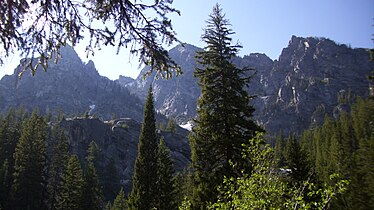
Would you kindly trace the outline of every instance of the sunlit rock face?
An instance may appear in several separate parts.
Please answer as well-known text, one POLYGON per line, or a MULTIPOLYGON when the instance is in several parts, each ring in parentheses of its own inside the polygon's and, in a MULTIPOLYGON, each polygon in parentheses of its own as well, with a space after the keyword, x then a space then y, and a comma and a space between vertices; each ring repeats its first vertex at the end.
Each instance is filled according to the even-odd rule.
MULTIPOLYGON (((314 123, 319 123, 325 114, 333 114, 337 116, 340 111, 349 109, 346 105, 354 101, 356 96, 366 97, 369 93, 369 82, 367 78, 374 66, 369 57, 368 49, 353 49, 343 44, 338 44, 329 39, 312 37, 305 38, 293 36, 287 47, 283 49, 278 59, 274 61, 264 54, 255 53, 242 57, 237 57, 232 60, 239 67, 253 67, 256 71, 249 71, 246 76, 253 76, 248 88, 248 93, 257 97, 251 102, 256 109, 254 119, 264 126, 268 133, 282 132, 286 134, 293 132, 300 132, 314 123)), ((146 66, 135 81, 122 82, 122 86, 129 87, 131 92, 143 99, 150 84, 153 85, 155 96, 155 106, 157 111, 167 116, 175 117, 179 124, 185 124, 193 119, 196 115, 197 100, 200 95, 200 89, 196 80, 193 76, 194 70, 198 65, 195 59, 196 52, 202 49, 186 44, 184 47, 180 45, 170 50, 169 54, 181 67, 184 74, 169 80, 156 79, 155 73, 143 80, 143 74, 149 70, 146 66)))
POLYGON ((270 93, 266 108, 268 109, 263 116, 259 115, 258 119, 266 120, 264 123, 270 131, 298 132, 307 127, 312 123, 320 123, 322 115, 326 113, 338 115, 337 110, 343 110, 348 111, 346 105, 354 101, 356 96, 368 97, 369 91, 369 82, 367 78, 374 66, 370 61, 368 49, 352 49, 345 45, 340 45, 328 39, 322 38, 302 38, 293 36, 289 43, 288 47, 284 48, 279 58, 279 61, 275 61, 272 69, 268 77, 270 93))

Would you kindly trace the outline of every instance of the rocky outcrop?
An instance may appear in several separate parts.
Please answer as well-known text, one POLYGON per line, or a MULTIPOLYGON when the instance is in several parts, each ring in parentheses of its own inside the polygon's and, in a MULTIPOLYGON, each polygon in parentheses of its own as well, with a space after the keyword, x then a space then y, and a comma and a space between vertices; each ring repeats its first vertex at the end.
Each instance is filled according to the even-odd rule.
MULTIPOLYGON (((256 110, 254 118, 260 124, 264 126, 268 133, 276 133, 282 131, 283 133, 300 132, 312 123, 319 123, 325 114, 338 114, 340 110, 347 110, 347 104, 352 102, 356 96, 366 97, 369 92, 369 82, 367 78, 374 66, 370 61, 368 49, 353 49, 343 44, 338 44, 329 39, 312 37, 305 38, 293 36, 287 47, 283 49, 279 59, 274 61, 264 54, 254 53, 247 56, 234 58, 233 62, 239 67, 253 67, 256 71, 249 71, 246 76, 253 76, 248 88, 248 94, 258 96, 251 102, 256 110)), ((154 74, 144 80, 142 75, 150 69, 145 68, 136 80, 122 83, 126 88, 130 86, 133 93, 143 98, 149 85, 153 84, 157 111, 167 116, 174 116, 180 124, 186 123, 196 116, 197 100, 200 94, 200 89, 193 75, 193 71, 198 64, 194 58, 199 48, 186 44, 184 47, 180 45, 172 49, 169 54, 181 67, 184 74, 169 80, 157 80, 154 74)))
MULTIPOLYGON (((131 182, 135 160, 137 156, 138 141, 140 133, 141 127, 140 123, 130 118, 123 118, 104 122, 98 119, 92 118, 79 118, 69 119, 69 118, 60 122, 59 126, 64 129, 69 142, 71 152, 78 155, 80 158, 84 159, 89 143, 93 140, 98 145, 101 151, 100 163, 103 168, 107 165, 110 160, 113 159, 120 177, 121 182, 127 193, 131 188, 131 182)), ((180 171, 186 167, 190 161, 190 151, 187 136, 187 131, 183 130, 179 130, 175 133, 171 132, 158 131, 159 137, 163 136, 165 140, 166 146, 170 149, 176 171, 180 171)))
POLYGON ((24 70, 18 65, 13 75, 3 77, 0 82, 0 111, 5 113, 10 107, 17 106, 23 106, 30 110, 38 108, 41 113, 51 112, 54 113, 61 111, 68 115, 76 115, 80 116, 87 112, 105 119, 110 119, 113 115, 123 117, 130 117, 139 121, 141 120, 143 106, 141 101, 135 96, 131 94, 126 88, 122 87, 117 83, 99 75, 92 61, 89 61, 86 65, 82 62, 72 47, 67 46, 61 50, 62 57, 57 64, 50 62, 46 73, 41 67, 37 70, 35 76, 32 76, 30 70, 26 70, 21 78, 17 75, 24 70))
POLYGON ((124 79, 120 77, 118 82, 126 87, 128 87, 131 92, 141 98, 145 98, 148 88, 152 83, 156 110, 160 113, 169 117, 174 117, 179 123, 186 122, 192 118, 196 113, 197 99, 200 94, 200 89, 197 84, 197 80, 193 76, 193 72, 196 65, 194 57, 196 51, 201 50, 198 48, 189 44, 185 44, 184 46, 179 45, 171 50, 170 50, 169 54, 174 60, 177 63, 182 67, 183 74, 168 80, 157 78, 155 73, 151 74, 145 80, 143 76, 145 73, 149 71, 149 67, 144 68, 140 73, 136 80, 128 83, 124 82, 124 79))
MULTIPOLYGON (((233 62, 239 67, 253 67, 256 71, 249 71, 246 76, 253 76, 248 88, 248 94, 258 96, 251 102, 256 109, 254 119, 264 126, 268 133, 276 133, 281 131, 284 133, 299 132, 306 128, 312 123, 319 123, 326 113, 337 116, 341 110, 348 110, 349 105, 356 96, 366 97, 369 93, 369 82, 367 77, 374 68, 374 64, 370 61, 368 49, 353 49, 343 44, 338 44, 329 39, 311 37, 305 38, 293 36, 287 47, 283 49, 279 59, 274 61, 264 54, 255 53, 242 57, 234 57, 233 62)), ((156 110, 160 116, 164 115, 175 118, 179 124, 187 123, 196 116, 197 100, 200 94, 200 89, 193 74, 194 70, 198 65, 195 59, 196 52, 202 49, 186 44, 183 46, 179 45, 170 50, 169 54, 182 68, 183 74, 168 80, 158 79, 154 73, 143 79, 143 75, 150 70, 149 67, 144 68, 136 80, 122 76, 115 82, 99 75, 91 61, 86 64, 82 63, 78 56, 71 47, 62 48, 62 57, 58 64, 50 63, 47 73, 40 68, 33 78, 28 70, 20 79, 17 74, 22 70, 19 66, 13 75, 3 77, 0 82, 0 112, 4 112, 12 106, 24 106, 30 110, 36 108, 42 113, 60 110, 69 115, 82 115, 85 111, 104 119, 109 119, 114 116, 121 117, 129 117, 138 121, 142 119, 143 101, 150 84, 152 83, 156 110)))
POLYGON ((263 96, 266 100, 264 104, 265 111, 256 117, 270 130, 276 132, 282 131, 286 133, 301 131, 307 127, 312 123, 320 123, 321 119, 319 116, 326 114, 333 114, 334 111, 354 101, 356 96, 367 97, 369 92, 369 82, 367 78, 374 66, 370 60, 368 50, 364 49, 353 49, 346 46, 337 44, 331 40, 324 38, 313 38, 315 37, 304 38, 293 36, 289 43, 288 47, 284 48, 279 58, 279 61, 275 61, 272 69, 269 75, 267 75, 268 85, 268 94, 263 96))

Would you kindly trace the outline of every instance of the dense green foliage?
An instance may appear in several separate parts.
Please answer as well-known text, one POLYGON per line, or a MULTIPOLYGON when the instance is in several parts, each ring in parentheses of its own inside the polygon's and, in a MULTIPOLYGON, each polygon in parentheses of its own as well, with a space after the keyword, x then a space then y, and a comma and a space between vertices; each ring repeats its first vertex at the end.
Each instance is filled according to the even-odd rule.
POLYGON ((330 177, 333 183, 317 188, 309 179, 304 180, 300 186, 294 187, 288 186, 287 179, 281 175, 281 172, 274 168, 273 158, 274 152, 264 141, 260 135, 249 140, 243 152, 243 157, 250 156, 253 164, 253 170, 251 175, 245 174, 238 178, 225 178, 223 185, 220 189, 220 193, 218 201, 210 206, 210 209, 289 209, 327 209, 334 198, 345 191, 348 181, 339 179, 336 174, 330 177))
POLYGON ((303 150, 307 152, 310 166, 315 170, 317 179, 323 183, 329 183, 329 174, 334 173, 339 173, 345 179, 352 180, 347 192, 332 206, 336 209, 370 209, 374 208, 373 190, 374 176, 372 164, 374 159, 374 127, 373 123, 374 115, 374 103, 372 99, 365 100, 358 98, 356 104, 352 106, 351 113, 342 112, 339 117, 335 120, 330 117, 326 116, 322 126, 312 128, 304 132, 301 138, 301 145, 303 150))
POLYGON ((57 128, 53 128, 52 133, 55 144, 53 148, 52 156, 51 161, 49 168, 48 175, 48 183, 47 187, 48 193, 48 209, 56 209, 58 202, 58 196, 62 189, 62 185, 63 179, 68 162, 69 159, 68 144, 66 137, 62 129, 57 128))
MULTIPOLYGON (((4 116, 0 116, 0 209, 43 209, 71 210, 96 209, 119 210, 130 209, 139 210, 158 209, 162 210, 189 209, 374 209, 374 105, 373 98, 358 99, 348 112, 340 110, 332 116, 326 115, 322 125, 314 124, 300 136, 294 135, 284 138, 281 134, 276 138, 274 150, 267 144, 261 128, 251 119, 254 109, 250 104, 252 97, 245 90, 250 78, 245 76, 248 68, 238 69, 232 62, 241 46, 231 44, 230 36, 234 34, 220 7, 215 5, 202 38, 208 44, 197 56, 200 66, 195 73, 202 90, 198 103, 197 117, 190 135, 191 154, 192 164, 182 172, 175 173, 170 151, 166 143, 157 131, 152 90, 150 85, 144 109, 144 118, 139 139, 131 190, 127 199, 117 171, 119 167, 113 158, 108 160, 103 157, 99 147, 93 140, 88 146, 86 155, 72 153, 66 134, 53 123, 52 119, 62 120, 65 115, 61 112, 57 118, 49 114, 43 117, 35 112, 30 116, 23 110, 12 109, 4 116)), ((115 2, 87 1, 87 10, 106 22, 108 18, 117 14, 133 14, 132 19, 119 20, 118 24, 129 24, 130 32, 123 35, 131 40, 120 40, 120 46, 136 40, 145 45, 139 49, 133 48, 133 52, 138 52, 144 61, 157 69, 159 73, 169 75, 168 67, 172 62, 155 40, 156 36, 149 26, 139 25, 145 32, 134 37, 133 21, 141 20, 144 9, 138 4, 128 1, 115 2), (122 11, 115 10, 125 2, 129 5, 122 11), (99 10, 104 5, 107 12, 99 10)), ((16 3, 8 7, 22 13, 18 18, 5 10, 10 17, 0 28, 0 36, 4 35, 4 29, 11 29, 9 33, 14 33, 20 25, 18 21, 29 11, 30 6, 16 3)), ((55 12, 63 10, 62 22, 67 13, 79 19, 76 12, 66 7, 70 4, 82 4, 68 1, 46 1, 54 5, 55 12)), ((151 7, 163 18, 167 12, 177 11, 167 6, 173 1, 157 1, 151 7)), ((40 61, 42 65, 58 51, 59 45, 67 43, 61 40, 48 46, 40 61)), ((74 21, 69 23, 67 38, 74 44, 80 39, 78 32, 71 30, 83 27, 74 21)), ((166 37, 174 40, 174 34, 167 31, 171 26, 167 19, 160 21, 156 19, 149 24, 158 25, 166 37)), ((106 37, 107 44, 112 44, 115 33, 106 31, 99 35, 93 30, 91 39, 99 41, 106 37)), ((170 133, 179 130, 174 119, 170 118, 165 129, 170 133)), ((12 34, 8 34, 4 47, 12 43, 19 47, 25 44, 24 40, 12 41, 12 34)), ((40 37, 35 46, 27 50, 38 50, 39 45, 47 40, 40 37)), ((351 103, 351 96, 347 99, 339 95, 339 103, 351 103)), ((52 8, 47 6, 38 11, 50 13, 52 8)), ((34 6, 41 1, 33 1, 34 6)))
POLYGON ((132 190, 129 196, 128 203, 130 209, 151 209, 156 206, 157 180, 157 151, 158 139, 156 134, 155 117, 153 100, 152 87, 150 86, 147 96, 145 105, 144 114, 144 122, 143 122, 138 144, 138 153, 137 157, 135 161, 132 190))
POLYGON ((23 120, 27 117, 23 110, 19 110, 11 109, 7 115, 3 118, 0 118, 0 164, 1 162, 0 169, 0 206, 4 207, 9 205, 10 198, 10 192, 14 177, 13 178, 15 157, 14 156, 15 149, 21 134, 23 120))
POLYGON ((124 189, 123 191, 122 187, 114 201, 113 206, 109 207, 111 208, 106 210, 126 210, 127 208, 127 202, 126 204, 124 189))
POLYGON ((78 210, 83 209, 82 207, 83 185, 84 185, 83 172, 77 155, 71 155, 68 162, 66 170, 64 174, 63 179, 62 188, 59 195, 57 209, 71 209, 78 210))
POLYGON ((252 120, 252 116, 254 109, 249 103, 250 99, 254 97, 249 96, 245 88, 249 80, 244 74, 248 69, 239 69, 231 62, 238 51, 239 45, 232 45, 230 36, 235 33, 228 28, 229 24, 220 7, 216 4, 208 21, 202 38, 207 44, 203 51, 197 53, 197 59, 203 68, 197 68, 194 75, 199 79, 199 83, 202 92, 198 102, 198 116, 195 120, 195 125, 190 135, 190 142, 192 153, 192 165, 194 173, 193 183, 194 189, 192 203, 194 209, 204 208, 207 202, 212 202, 216 200, 217 188, 220 183, 222 183, 224 176, 230 177, 239 175, 242 170, 250 172, 251 167, 248 161, 241 158, 242 144, 255 135, 255 132, 262 130, 252 120), (231 162, 236 167, 231 167, 231 162))
MULTIPOLYGON (((53 116, 39 116, 36 111, 30 116, 22 109, 11 109, 5 117, 0 116, 0 148, 1 152, 0 159, 0 207, 3 209, 102 209, 103 205, 103 197, 101 191, 101 186, 95 165, 99 165, 97 159, 100 155, 100 151, 97 145, 93 141, 88 148, 86 161, 78 159, 77 155, 70 155, 69 148, 69 144, 65 135, 64 130, 55 126, 48 126, 44 119, 51 119, 53 116)), ((115 196, 119 190, 119 178, 110 180, 116 184, 111 184, 104 183, 107 190, 112 192, 115 196)), ((106 174, 108 178, 118 176, 117 171, 113 169, 113 163, 109 162, 108 165, 110 176, 106 174)))
POLYGON ((104 169, 101 177, 101 181, 100 181, 103 188, 103 193, 105 198, 110 201, 115 199, 117 195, 121 188, 120 178, 116 166, 115 162, 113 158, 111 158, 108 163, 104 169))
POLYGON ((173 176, 175 172, 173 163, 170 156, 170 151, 165 144, 164 140, 161 138, 160 142, 158 146, 157 163, 158 170, 157 181, 157 187, 158 193, 157 197, 156 202, 157 209, 164 210, 170 210, 177 209, 177 205, 175 201, 176 199, 175 185, 175 181, 173 176))
MULTIPOLYGON (((63 129, 59 128, 55 122, 46 123, 45 119, 55 119, 52 115, 41 116, 35 112, 30 116, 23 110, 12 109, 4 117, 0 115, 0 164, 0 209, 103 209, 106 201, 108 209, 125 209, 129 207, 135 209, 143 209, 143 207, 133 207, 131 202, 127 203, 124 190, 120 191, 121 185, 116 163, 113 158, 106 161, 102 160, 103 155, 98 145, 93 141, 88 145, 85 158, 79 159, 77 154, 71 154, 71 147, 63 129)), ((137 169, 145 175, 140 176, 139 182, 147 183, 150 190, 146 190, 152 206, 158 209, 177 209, 173 160, 171 160, 170 152, 165 143, 156 133, 152 92, 150 87, 149 102, 145 108, 145 122, 142 130, 149 133, 141 135, 139 146, 139 151, 143 151, 143 155, 152 155, 142 159, 141 163, 151 167, 145 169, 143 164, 137 169)), ((145 202, 141 205, 149 205, 141 193, 139 202, 145 202)))
POLYGON ((167 124, 166 129, 166 131, 175 132, 177 131, 177 125, 174 118, 172 117, 170 117, 167 124))
POLYGON ((46 150, 47 126, 43 118, 39 116, 34 112, 31 117, 31 118, 25 121, 23 127, 23 131, 17 144, 14 155, 15 157, 13 181, 11 192, 12 206, 13 209, 44 209, 46 208, 43 200, 46 189, 46 157, 46 150))
POLYGON ((89 145, 87 152, 87 156, 86 159, 87 160, 87 164, 84 175, 83 195, 82 200, 82 205, 83 209, 99 210, 102 209, 103 205, 103 198, 101 186, 99 182, 99 179, 96 170, 98 164, 97 162, 99 151, 99 149, 97 145, 93 140, 89 145))
POLYGON ((174 170, 173 163, 170 157, 170 153, 162 139, 160 140, 156 133, 156 124, 153 100, 152 87, 151 85, 147 95, 144 113, 144 120, 138 144, 138 155, 135 162, 133 180, 133 187, 128 199, 128 208, 137 210, 144 209, 150 209, 154 208, 162 210, 173 209, 177 208, 175 200, 174 180, 173 178, 174 170))

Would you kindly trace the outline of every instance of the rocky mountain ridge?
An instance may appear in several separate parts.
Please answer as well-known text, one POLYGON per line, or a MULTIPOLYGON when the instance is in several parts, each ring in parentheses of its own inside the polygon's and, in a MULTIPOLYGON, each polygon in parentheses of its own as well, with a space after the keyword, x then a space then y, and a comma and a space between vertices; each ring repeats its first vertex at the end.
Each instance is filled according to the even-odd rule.
MULTIPOLYGON (((130 191, 134 165, 137 154, 138 143, 143 115, 143 102, 126 88, 122 87, 116 82, 99 75, 92 60, 86 64, 82 62, 76 52, 69 45, 61 50, 62 57, 57 64, 50 63, 46 72, 40 67, 33 77, 28 69, 21 77, 17 76, 23 69, 19 65, 15 70, 13 75, 5 76, 0 80, 0 114, 6 113, 11 107, 23 107, 30 111, 37 109, 41 115, 50 113, 55 116, 63 113, 62 120, 58 122, 54 120, 47 123, 52 126, 57 125, 63 129, 68 139, 71 153, 77 154, 83 161, 90 142, 94 140, 101 150, 100 164, 102 169, 109 165, 109 161, 114 161, 122 185, 128 193, 130 191)), ((166 144, 170 150, 177 171, 184 169, 190 161, 190 151, 188 141, 188 131, 178 127, 175 132, 169 132, 158 130, 158 135, 164 137, 166 144)), ((157 122, 163 122, 167 119, 160 115, 156 115, 157 122)))
POLYGON ((115 82, 105 77, 99 75, 92 61, 90 61, 86 64, 82 62, 77 54, 72 47, 68 46, 61 50, 62 57, 57 64, 50 62, 46 73, 41 67, 37 70, 35 76, 32 76, 30 70, 26 70, 20 78, 18 75, 23 69, 20 65, 16 68, 13 75, 4 76, 0 81, 0 113, 5 112, 11 107, 23 106, 30 111, 38 107, 40 113, 57 113, 61 111, 66 115, 71 116, 81 116, 86 112, 91 115, 95 115, 103 119, 109 119, 113 116, 122 117, 130 117, 140 122, 143 115, 143 103, 135 96, 115 82))
MULTIPOLYGON (((374 64, 370 60, 368 49, 353 49, 343 44, 338 44, 331 40, 324 38, 309 37, 305 38, 292 36, 287 47, 283 49, 279 59, 274 61, 264 54, 255 53, 242 57, 236 57, 233 62, 239 67, 254 67, 255 72, 249 72, 247 76, 254 74, 248 88, 249 93, 258 97, 251 102, 256 109, 255 120, 264 126, 268 132, 273 133, 282 132, 286 134, 294 132, 299 133, 314 123, 319 123, 325 114, 337 114, 342 110, 347 110, 350 104, 356 96, 367 97, 369 93, 369 81, 367 77, 374 68, 374 64)), ((193 75, 194 68, 198 65, 194 57, 197 51, 202 49, 185 43, 184 47, 180 45, 170 50, 169 54, 181 67, 184 74, 170 80, 163 80, 157 79, 155 74, 150 75, 145 81, 141 76, 150 69, 144 68, 136 80, 124 80, 120 78, 118 82, 125 87, 129 87, 131 92, 143 99, 148 86, 152 83, 155 94, 155 106, 158 112, 169 117, 175 117, 181 125, 190 121, 196 116, 197 100, 200 95, 200 89, 193 75)))
MULTIPOLYGON (((17 74, 22 70, 20 66, 16 68, 13 75, 3 77, 0 81, 0 113, 6 112, 10 107, 23 106, 30 110, 38 108, 40 113, 56 113, 60 110, 69 116, 81 116, 85 113, 89 116, 95 115, 102 120, 90 117, 66 119, 58 124, 64 128, 69 140, 73 152, 84 158, 89 143, 94 139, 101 148, 104 166, 110 158, 114 158, 123 185, 129 188, 137 147, 143 113, 143 101, 150 84, 152 83, 156 110, 159 114, 157 120, 164 119, 162 115, 175 118, 181 124, 191 121, 196 115, 197 100, 200 95, 200 89, 192 73, 197 65, 194 57, 196 52, 202 49, 186 44, 177 46, 168 53, 181 67, 185 73, 169 80, 157 79, 154 73, 143 80, 143 74, 148 71, 149 67, 144 68, 136 80, 122 76, 115 82, 99 75, 92 61, 84 64, 71 47, 63 48, 61 61, 56 64, 51 63, 47 71, 39 69, 34 77, 27 71, 20 79, 17 74), (121 119, 103 122, 105 120, 119 118, 121 119)), ((366 78, 374 68, 373 62, 370 62, 368 49, 353 49, 324 38, 304 38, 293 36, 287 47, 283 49, 279 59, 274 61, 264 54, 255 53, 242 57, 234 57, 234 63, 239 67, 254 67, 256 71, 247 72, 254 77, 248 87, 249 94, 257 96, 252 102, 256 110, 254 119, 264 126, 268 133, 277 133, 281 131, 285 134, 293 132, 299 132, 314 123, 319 123, 326 114, 337 115, 343 110, 348 110, 356 95, 366 97, 369 93, 369 82, 366 78)), ((171 150, 178 171, 189 163, 190 151, 187 137, 189 133, 179 127, 177 133, 159 131, 159 135, 165 137, 166 143, 171 150)))

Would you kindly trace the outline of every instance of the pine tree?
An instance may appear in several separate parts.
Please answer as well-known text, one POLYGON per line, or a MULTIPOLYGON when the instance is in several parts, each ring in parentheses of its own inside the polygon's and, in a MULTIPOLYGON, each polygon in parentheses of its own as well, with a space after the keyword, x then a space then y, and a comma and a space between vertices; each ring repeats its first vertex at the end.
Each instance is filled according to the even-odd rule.
POLYGON ((95 210, 99 210, 103 208, 103 198, 101 186, 99 182, 99 180, 96 169, 95 162, 97 166, 98 164, 99 148, 97 144, 93 141, 91 141, 88 148, 87 153, 86 162, 87 160, 87 167, 84 174, 83 194, 82 201, 82 207, 85 209, 95 210))
POLYGON ((83 174, 79 160, 77 155, 71 155, 68 161, 67 167, 65 173, 63 177, 63 183, 62 188, 58 196, 58 201, 57 210, 63 210, 67 209, 72 210, 83 210, 82 203, 83 186, 84 182, 83 178, 83 174))
POLYGON ((113 204, 110 209, 107 210, 125 210, 127 209, 127 205, 125 197, 125 194, 123 189, 122 187, 118 194, 113 203, 113 204))
POLYGON ((15 151, 15 165, 14 167, 15 171, 13 175, 14 179, 12 187, 12 196, 13 204, 12 209, 45 209, 44 198, 46 191, 46 139, 47 135, 46 124, 43 118, 39 116, 34 112, 31 118, 25 122, 23 131, 15 151))
POLYGON ((53 128, 52 133, 54 139, 56 143, 53 149, 52 158, 49 168, 48 177, 48 183, 47 187, 48 193, 48 209, 56 209, 57 204, 58 200, 58 195, 62 188, 63 178, 69 159, 68 144, 64 131, 59 128, 53 128))
POLYGON ((24 112, 20 110, 16 110, 15 108, 11 108, 4 118, 0 118, 0 206, 5 207, 4 209, 6 209, 8 203, 9 205, 11 188, 13 181, 14 165, 15 159, 14 157, 15 149, 21 135, 23 121, 27 118, 24 112))
POLYGON ((175 171, 174 170, 173 161, 171 160, 170 151, 165 144, 165 143, 162 137, 158 146, 158 152, 157 156, 158 160, 158 175, 157 186, 158 190, 157 205, 157 209, 162 210, 170 210, 177 209, 176 202, 176 195, 175 188, 174 179, 173 175, 175 171))
POLYGON ((294 136, 290 136, 287 141, 285 155, 286 163, 288 168, 291 169, 291 177, 294 185, 295 184, 301 184, 302 182, 303 181, 307 179, 308 174, 309 170, 308 169, 307 160, 306 156, 302 150, 297 140, 294 136))
POLYGON ((370 209, 374 208, 374 176, 373 178, 374 171, 372 165, 374 158, 374 136, 373 131, 374 107, 372 99, 365 100, 358 98, 356 104, 352 106, 352 113, 341 112, 339 117, 336 121, 326 115, 323 125, 304 132, 302 139, 303 144, 302 146, 308 153, 308 159, 313 163, 314 167, 313 169, 316 173, 319 183, 324 184, 331 184, 330 175, 334 173, 338 173, 340 177, 350 181, 347 191, 343 194, 337 197, 337 199, 331 202, 331 209, 370 209))
POLYGON ((356 105, 352 109, 353 126, 356 139, 358 143, 354 158, 356 167, 353 173, 352 184, 352 191, 354 191, 351 202, 356 209, 374 209, 374 170, 373 166, 374 158, 374 126, 373 122, 374 116, 374 100, 371 98, 365 100, 358 98, 356 105))
POLYGON ((174 118, 172 117, 170 117, 167 124, 166 130, 174 133, 177 131, 177 126, 174 118))
POLYGON ((120 178, 116 166, 115 162, 113 158, 111 158, 105 168, 103 172, 102 185, 103 189, 103 193, 106 200, 110 200, 110 201, 114 200, 119 191, 121 187, 120 178))
POLYGON ((240 175, 241 170, 250 171, 251 167, 248 160, 244 161, 241 156, 242 144, 255 136, 256 131, 263 130, 251 119, 255 109, 248 103, 253 97, 247 93, 246 88, 250 78, 243 75, 249 70, 248 68, 240 69, 233 64, 232 60, 240 47, 239 45, 232 45, 230 36, 235 33, 227 27, 230 25, 218 4, 214 8, 206 27, 202 39, 208 44, 202 52, 198 52, 197 57, 200 63, 204 68, 197 68, 194 75, 199 79, 199 83, 202 92, 198 102, 198 116, 195 121, 195 125, 190 136, 193 169, 195 173, 194 183, 193 208, 204 208, 206 202, 215 202, 217 194, 217 187, 222 181, 224 176, 230 177, 240 175), (236 167, 231 167, 232 163, 236 167))
POLYGON ((285 161, 284 153, 286 145, 286 141, 284 137, 280 134, 276 137, 275 141, 274 154, 276 162, 277 167, 283 168, 286 164, 285 161))
POLYGON ((142 125, 141 133, 139 138, 138 149, 138 153, 137 157, 135 161, 132 190, 129 196, 128 201, 128 205, 129 209, 135 209, 139 210, 146 209, 151 209, 155 207, 155 201, 157 197, 157 184, 156 186, 157 178, 157 149, 158 141, 156 133, 156 123, 154 109, 153 97, 152 90, 152 86, 150 86, 147 96, 145 105, 144 114, 144 121, 142 125))

